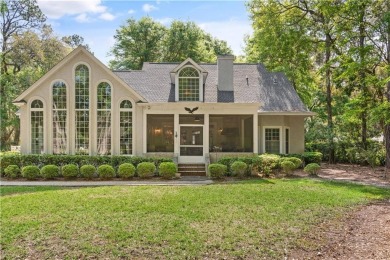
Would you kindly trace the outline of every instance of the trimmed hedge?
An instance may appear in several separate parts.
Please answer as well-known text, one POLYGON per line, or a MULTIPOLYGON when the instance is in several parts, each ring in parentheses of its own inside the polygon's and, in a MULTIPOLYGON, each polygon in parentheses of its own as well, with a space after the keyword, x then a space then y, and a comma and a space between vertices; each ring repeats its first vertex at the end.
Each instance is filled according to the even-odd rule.
POLYGON ((79 167, 77 165, 73 164, 69 164, 62 166, 62 175, 63 177, 68 179, 75 178, 79 175, 79 167))
POLYGON ((142 162, 137 165, 137 172, 139 177, 144 178, 153 177, 154 175, 155 170, 156 172, 156 167, 154 163, 148 162, 142 162))
POLYGON ((164 162, 160 164, 158 169, 159 173, 160 176, 166 179, 171 179, 175 177, 177 172, 177 167, 175 163, 171 162, 164 162))
POLYGON ((320 168, 321 168, 319 164, 315 163, 311 163, 307 165, 304 169, 305 172, 311 175, 317 175, 318 172, 320 168))
POLYGON ((16 178, 20 177, 21 173, 20 168, 16 165, 10 165, 6 167, 4 171, 5 172, 5 176, 9 178, 16 178))
POLYGON ((27 179, 30 180, 34 180, 40 177, 40 171, 38 167, 36 166, 26 166, 22 168, 22 176, 27 179))
POLYGON ((281 163, 285 161, 289 161, 293 163, 295 167, 295 169, 297 169, 301 167, 302 165, 302 160, 296 157, 284 157, 282 158, 281 159, 281 163))
POLYGON ((218 160, 217 163, 227 166, 227 174, 229 175, 233 175, 233 170, 232 172, 231 165, 236 161, 240 161, 246 163, 247 167, 246 172, 247 175, 250 175, 252 170, 260 171, 261 161, 261 159, 256 155, 254 156, 253 155, 249 156, 235 157, 225 156, 223 157, 218 160))
POLYGON ((272 172, 272 170, 276 169, 281 165, 279 165, 281 157, 279 155, 271 154, 263 154, 258 157, 261 159, 261 164, 260 169, 263 174, 268 175, 272 172))
POLYGON ((290 175, 293 170, 297 169, 296 164, 295 165, 292 161, 288 160, 285 160, 280 163, 282 164, 280 164, 283 171, 286 175, 290 175))
POLYGON ((231 164, 231 168, 233 176, 242 177, 244 177, 246 173, 248 167, 246 163, 242 161, 236 161, 231 164))
POLYGON ((98 176, 103 179, 110 179, 115 177, 115 170, 111 165, 103 164, 104 165, 100 165, 97 170, 98 176))
POLYGON ((225 176, 227 172, 227 166, 222 164, 217 163, 213 163, 208 166, 208 168, 210 175, 211 178, 217 178, 215 179, 221 178, 225 176))
POLYGON ((122 178, 130 178, 135 176, 135 173, 136 169, 134 165, 130 163, 124 163, 120 165, 118 169, 118 176, 122 178))
POLYGON ((46 179, 51 179, 55 178, 59 176, 59 167, 55 165, 46 165, 42 167, 40 171, 41 176, 46 179))
POLYGON ((95 176, 96 172, 96 167, 93 165, 84 165, 80 167, 80 173, 81 177, 83 177, 89 179, 93 178, 95 176))

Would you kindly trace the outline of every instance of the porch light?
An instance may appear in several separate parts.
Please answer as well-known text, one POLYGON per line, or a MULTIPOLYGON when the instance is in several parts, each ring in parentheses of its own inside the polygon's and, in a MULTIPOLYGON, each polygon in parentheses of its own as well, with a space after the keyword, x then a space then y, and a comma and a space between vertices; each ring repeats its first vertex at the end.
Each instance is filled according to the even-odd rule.
POLYGON ((154 131, 155 134, 157 135, 161 133, 161 129, 160 128, 156 128, 154 131))
POLYGON ((200 117, 198 116, 196 116, 194 120, 195 122, 199 122, 200 121, 200 117))

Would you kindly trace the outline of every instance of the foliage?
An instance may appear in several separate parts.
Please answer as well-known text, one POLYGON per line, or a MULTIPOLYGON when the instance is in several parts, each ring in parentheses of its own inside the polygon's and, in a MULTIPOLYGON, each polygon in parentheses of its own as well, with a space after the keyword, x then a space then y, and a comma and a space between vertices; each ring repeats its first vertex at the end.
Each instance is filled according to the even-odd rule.
POLYGON ((217 163, 213 163, 208 166, 209 173, 211 178, 213 178, 217 179, 221 178, 225 176, 227 172, 227 166, 222 164, 217 163))
POLYGON ((93 165, 87 164, 80 167, 80 175, 85 178, 90 179, 94 177, 96 173, 96 167, 93 165))
POLYGON ((153 177, 156 170, 156 165, 150 162, 142 162, 137 165, 137 173, 139 177, 144 178, 153 177))
POLYGON ((266 176, 270 174, 274 168, 275 169, 278 168, 280 159, 281 158, 279 155, 269 154, 263 154, 258 157, 261 159, 261 164, 260 168, 261 172, 265 174, 266 176))
POLYGON ((285 174, 290 175, 293 170, 297 169, 296 163, 295 165, 294 162, 293 162, 289 160, 283 160, 280 164, 280 165, 282 169, 285 174))
POLYGON ((98 176, 102 179, 110 179, 114 177, 115 177, 115 169, 110 165, 106 165, 106 164, 104 165, 100 165, 97 169, 98 176))
POLYGON ((227 174, 231 176, 232 172, 231 165, 236 161, 240 161, 246 163, 248 167, 247 166, 247 170, 246 174, 249 175, 251 174, 251 171, 260 171, 261 163, 261 159, 257 156, 245 156, 235 157, 225 156, 220 158, 217 162, 226 166, 227 166, 227 174))
POLYGON ((166 179, 170 179, 174 178, 177 172, 177 167, 175 163, 171 162, 164 162, 159 165, 158 170, 160 176, 166 179))
POLYGON ((15 165, 9 165, 5 168, 4 173, 5 171, 5 176, 9 178, 16 178, 20 177, 20 173, 21 174, 19 166, 15 165))
POLYGON ((59 167, 55 165, 46 165, 41 168, 40 173, 41 176, 46 179, 51 179, 55 178, 59 176, 59 167))
POLYGON ((321 166, 316 163, 311 163, 307 165, 306 165, 304 169, 305 172, 310 174, 311 175, 317 175, 318 172, 320 168, 320 167, 321 166))
POLYGON ((231 164, 231 168, 233 176, 244 177, 246 173, 248 167, 246 163, 241 161, 236 161, 231 164))
POLYGON ((22 168, 22 176, 27 179, 30 180, 34 180, 38 178, 39 178, 40 174, 40 170, 39 169, 37 166, 26 166, 22 168))
POLYGON ((68 179, 75 178, 79 175, 79 167, 77 165, 73 164, 67 164, 63 166, 62 166, 61 170, 62 174, 63 177, 68 179))
POLYGON ((302 156, 303 156, 303 161, 304 159, 305 164, 315 163, 320 164, 322 161, 323 154, 319 152, 304 152, 302 156))
POLYGON ((289 161, 293 163, 295 168, 293 169, 297 169, 301 167, 302 165, 302 160, 296 157, 285 157, 281 158, 281 163, 283 163, 285 161, 289 161))
POLYGON ((134 165, 130 163, 124 163, 120 165, 118 169, 118 176, 122 178, 127 178, 134 177, 136 169, 134 165))

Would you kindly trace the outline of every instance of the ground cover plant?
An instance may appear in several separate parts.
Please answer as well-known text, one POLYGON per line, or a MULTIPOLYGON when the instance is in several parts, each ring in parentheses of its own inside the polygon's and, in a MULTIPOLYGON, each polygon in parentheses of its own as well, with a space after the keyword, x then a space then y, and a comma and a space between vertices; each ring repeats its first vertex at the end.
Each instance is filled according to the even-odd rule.
POLYGON ((200 186, 141 186, 104 187, 60 190, 49 190, 26 194, 15 194, 1 197, 1 245, 3 257, 9 259, 22 258, 39 259, 62 258, 105 258, 116 259, 129 257, 136 258, 157 258, 172 259, 195 258, 209 258, 282 259, 287 251, 295 247, 301 237, 325 219, 340 218, 353 207, 377 199, 390 198, 390 190, 360 185, 305 179, 276 180, 253 180, 235 183, 200 186))

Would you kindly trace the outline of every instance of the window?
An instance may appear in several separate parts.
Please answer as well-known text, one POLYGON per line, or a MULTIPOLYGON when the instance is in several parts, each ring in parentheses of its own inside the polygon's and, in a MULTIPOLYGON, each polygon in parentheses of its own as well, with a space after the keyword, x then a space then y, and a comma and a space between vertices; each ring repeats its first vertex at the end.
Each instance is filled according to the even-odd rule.
POLYGON ((44 153, 44 111, 43 102, 39 100, 34 100, 31 104, 31 153, 34 154, 39 154, 44 153))
POLYGON ((103 82, 98 85, 97 90, 97 154, 106 155, 111 154, 111 87, 107 82, 103 82))
POLYGON ((66 109, 67 107, 67 98, 66 87, 65 83, 61 82, 62 81, 58 81, 53 84, 52 88, 53 104, 53 154, 65 154, 67 149, 67 133, 66 129, 67 113, 66 109))
POLYGON ((129 100, 125 100, 120 103, 120 154, 123 155, 128 155, 132 154, 132 104, 129 100))
POLYGON ((89 154, 89 70, 87 66, 83 65, 76 66, 75 75, 75 123, 75 150, 76 154, 89 154))
POLYGON ((174 136, 173 132, 174 128, 174 115, 158 115, 149 114, 147 117, 147 152, 174 152, 174 136))
POLYGON ((290 138, 289 133, 289 128, 286 128, 285 131, 285 153, 288 154, 289 154, 289 136, 290 138))
POLYGON ((199 92, 200 94, 199 87, 200 89, 199 82, 199 72, 195 69, 191 67, 184 67, 179 73, 179 82, 178 80, 179 88, 179 101, 199 101, 199 92))
POLYGON ((210 115, 209 118, 210 125, 209 132, 209 148, 210 152, 218 151, 223 152, 253 152, 253 115, 210 115))
POLYGON ((279 154, 281 152, 280 149, 280 129, 278 128, 265 128, 265 137, 264 141, 265 147, 265 153, 275 154, 279 154))

